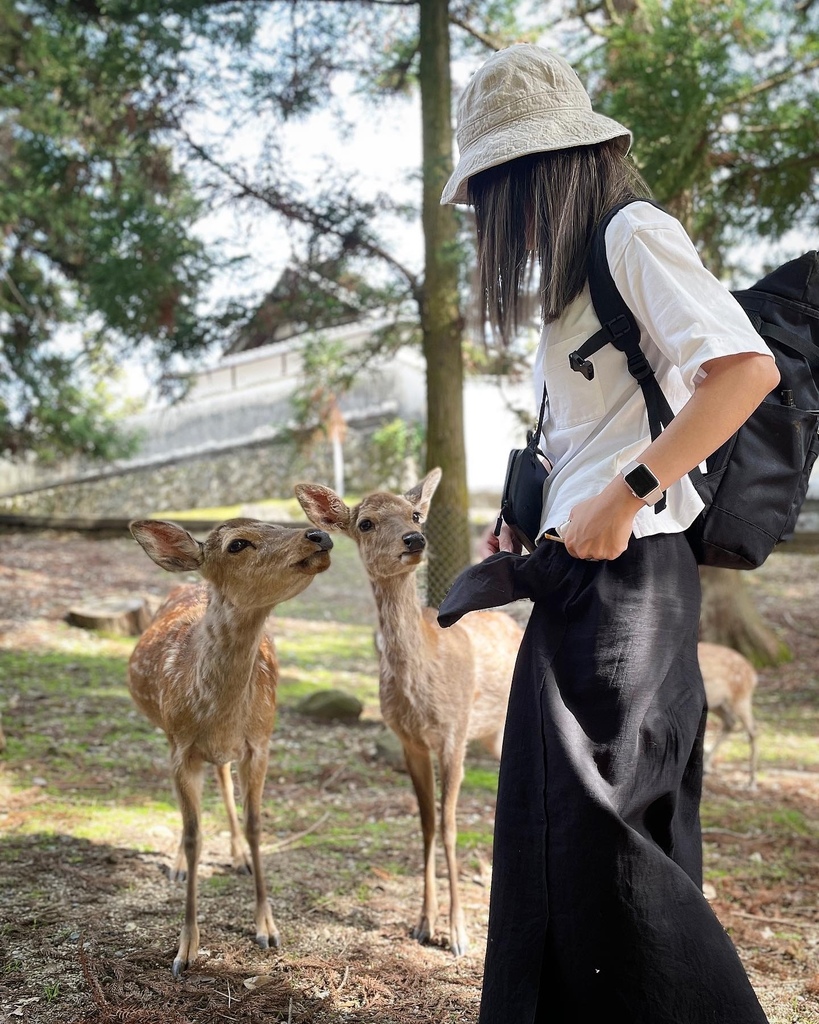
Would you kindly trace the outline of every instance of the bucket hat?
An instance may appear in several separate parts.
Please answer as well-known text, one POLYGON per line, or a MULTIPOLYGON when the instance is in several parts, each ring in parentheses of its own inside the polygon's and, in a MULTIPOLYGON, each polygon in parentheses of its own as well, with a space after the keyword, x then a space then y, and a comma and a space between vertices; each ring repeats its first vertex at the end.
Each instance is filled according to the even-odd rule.
POLYGON ((574 70, 565 59, 546 49, 532 44, 516 44, 492 55, 472 76, 459 101, 456 137, 460 155, 458 163, 443 191, 441 204, 468 203, 467 179, 479 172, 525 155, 599 143, 616 138, 622 139, 625 153, 630 147, 633 133, 617 121, 594 112, 588 95, 574 70))

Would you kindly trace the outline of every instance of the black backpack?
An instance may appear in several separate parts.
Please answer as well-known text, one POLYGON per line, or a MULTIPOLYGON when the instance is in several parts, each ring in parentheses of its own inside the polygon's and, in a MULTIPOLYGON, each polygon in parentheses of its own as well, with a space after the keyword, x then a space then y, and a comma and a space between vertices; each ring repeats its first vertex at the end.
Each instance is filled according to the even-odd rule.
MULTIPOLYGON (((773 271, 749 289, 733 293, 774 355, 782 379, 740 429, 707 460, 704 475, 698 468, 688 474, 706 506, 686 533, 700 565, 750 570, 762 564, 778 542, 791 536, 808 487, 809 476, 819 449, 819 252, 811 251, 773 271)), ((603 327, 569 357, 571 367, 591 380, 595 372, 589 357, 609 342, 625 354, 629 370, 642 388, 653 440, 674 416, 639 345, 640 332, 633 315, 613 282, 605 251, 605 229, 612 216, 627 203, 612 208, 595 231, 589 258, 588 277, 593 306, 603 327)))

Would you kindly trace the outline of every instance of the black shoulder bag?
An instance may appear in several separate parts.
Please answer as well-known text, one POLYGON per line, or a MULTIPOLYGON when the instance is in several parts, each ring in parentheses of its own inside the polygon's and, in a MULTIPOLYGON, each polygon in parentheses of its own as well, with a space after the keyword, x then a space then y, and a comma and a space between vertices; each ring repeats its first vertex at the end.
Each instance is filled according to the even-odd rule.
POLYGON ((541 436, 547 396, 545 383, 538 421, 535 430, 527 432, 527 446, 520 449, 514 449, 510 452, 502 495, 501 507, 494 531, 495 536, 499 536, 502 523, 506 522, 523 547, 530 552, 535 549, 543 507, 543 487, 549 472, 541 459, 545 457, 538 447, 541 436))

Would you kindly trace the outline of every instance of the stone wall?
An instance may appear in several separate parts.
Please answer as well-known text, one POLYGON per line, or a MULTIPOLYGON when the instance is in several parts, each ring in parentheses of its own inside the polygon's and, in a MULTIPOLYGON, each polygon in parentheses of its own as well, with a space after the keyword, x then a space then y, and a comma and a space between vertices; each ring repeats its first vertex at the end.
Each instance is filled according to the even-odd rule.
MULTIPOLYGON (((326 440, 320 439, 307 446, 296 445, 293 441, 271 440, 151 465, 122 469, 0 498, 0 513, 21 515, 104 518, 134 518, 148 516, 162 510, 212 507, 293 497, 293 483, 302 480, 314 480, 333 486, 332 452, 326 440)), ((349 431, 344 445, 346 489, 352 493, 384 485, 374 475, 371 437, 382 423, 374 422, 349 431)))

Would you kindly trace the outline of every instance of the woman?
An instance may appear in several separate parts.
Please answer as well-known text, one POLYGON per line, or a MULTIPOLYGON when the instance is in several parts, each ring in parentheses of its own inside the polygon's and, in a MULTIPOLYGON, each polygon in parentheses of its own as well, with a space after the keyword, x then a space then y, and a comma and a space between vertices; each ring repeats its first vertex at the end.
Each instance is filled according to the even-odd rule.
MULTIPOLYGON (((504 343, 524 316, 527 269, 538 257, 543 334, 534 367, 538 405, 545 384, 548 400, 543 440, 554 464, 546 489, 540 535, 560 533, 563 545, 543 538, 530 557, 495 555, 493 573, 507 573, 511 590, 535 601, 518 660, 509 708, 499 782, 489 929, 480 1024, 574 1024, 616 1019, 635 1024, 763 1024, 766 1019, 728 937, 703 898, 699 817, 705 701, 696 655, 700 596, 697 565, 683 533, 703 506, 687 474, 730 437, 780 379, 773 360, 731 294, 708 273, 679 223, 649 202, 634 201, 612 216, 604 236, 613 279, 640 325, 643 349, 677 417, 652 442, 643 397, 620 352, 608 344, 595 355, 592 381, 570 369, 568 355, 600 328, 587 288, 586 263, 592 232, 607 212, 625 200, 647 198, 648 190, 626 156, 632 135, 625 127, 596 113, 572 68, 558 56, 534 45, 517 45, 494 55, 472 76, 459 105, 459 162, 441 202, 474 204, 487 320, 504 343)), ((489 601, 479 565, 466 586, 476 605, 489 601)), ((447 625, 465 611, 462 586, 447 625)), ((511 537, 502 532, 500 550, 512 551, 511 537)))

